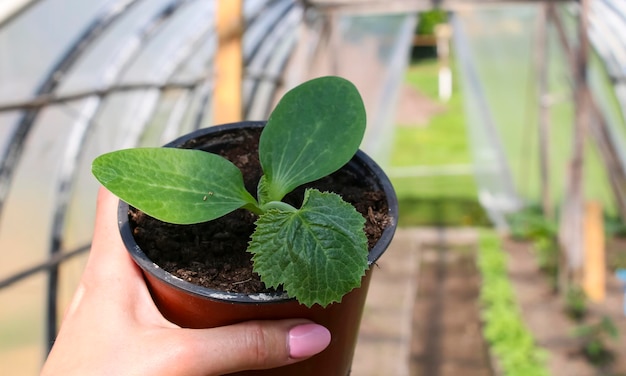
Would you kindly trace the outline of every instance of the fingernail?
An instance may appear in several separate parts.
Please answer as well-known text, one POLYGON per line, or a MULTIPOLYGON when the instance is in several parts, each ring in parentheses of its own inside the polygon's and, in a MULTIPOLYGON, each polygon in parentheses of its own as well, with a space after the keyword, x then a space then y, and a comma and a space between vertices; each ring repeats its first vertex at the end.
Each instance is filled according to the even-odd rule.
POLYGON ((322 351, 329 345, 331 338, 331 334, 325 327, 315 324, 304 324, 292 328, 289 332, 289 349, 290 357, 294 359, 308 357, 316 354, 322 351))

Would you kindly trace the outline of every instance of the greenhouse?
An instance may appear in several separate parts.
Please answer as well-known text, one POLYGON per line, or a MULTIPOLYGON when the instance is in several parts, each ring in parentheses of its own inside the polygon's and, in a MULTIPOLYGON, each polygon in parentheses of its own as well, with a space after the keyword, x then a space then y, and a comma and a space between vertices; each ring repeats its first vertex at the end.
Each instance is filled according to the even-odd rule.
POLYGON ((301 83, 319 76, 340 76, 352 82, 360 92, 368 116, 361 149, 387 172, 399 198, 398 230, 388 252, 375 265, 352 363, 352 375, 454 375, 466 366, 478 375, 591 375, 601 368, 615 374, 626 373, 626 325, 620 276, 626 268, 626 39, 626 5, 619 0, 542 1, 400 0, 236 0, 9 0, 0 5, 0 374, 39 374, 83 274, 90 253, 99 183, 91 174, 91 162, 101 154, 120 149, 161 146, 182 135, 217 124, 266 120, 282 96, 301 83), (519 326, 518 339, 528 345, 528 358, 510 359, 511 348, 498 342, 497 325, 519 326), (541 308, 562 314, 574 305, 576 291, 586 311, 582 319, 562 318, 542 334, 541 308), (597 362, 585 352, 586 340, 600 338, 603 358, 597 362), (546 285, 526 293, 523 274, 532 270, 546 285), (467 306, 462 306, 451 283, 463 285, 466 280, 467 306), (468 332, 464 340, 447 338, 450 321, 459 324, 451 330, 468 332), (513 291, 504 308, 490 298, 513 291), (467 311, 447 320, 448 310, 467 311), (530 368, 516 372, 517 361, 530 368), (494 273, 493 265, 510 265, 494 273), (577 352, 568 365, 567 353, 577 352))

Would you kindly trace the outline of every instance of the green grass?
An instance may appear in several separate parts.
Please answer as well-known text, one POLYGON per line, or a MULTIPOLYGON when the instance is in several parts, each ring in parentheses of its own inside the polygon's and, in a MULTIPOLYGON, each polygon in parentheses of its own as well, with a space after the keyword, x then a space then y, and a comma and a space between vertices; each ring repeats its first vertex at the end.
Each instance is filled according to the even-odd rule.
POLYGON ((405 75, 405 81, 433 100, 437 100, 438 96, 438 67, 436 59, 429 59, 425 60, 417 61, 411 63, 405 75))
MULTIPOLYGON (((452 98, 446 104, 438 100, 438 66, 436 60, 426 60, 411 64, 406 73, 405 82, 443 107, 443 111, 433 116, 426 125, 404 124, 396 127, 395 142, 391 159, 391 168, 413 166, 432 167, 456 165, 472 165, 471 156, 466 132, 462 98, 458 89, 454 86, 452 98)), ((434 225, 484 225, 488 224, 485 214, 477 200, 477 189, 472 173, 459 175, 441 175, 410 177, 391 177, 400 201, 399 226, 434 225)))
POLYGON ((438 80, 437 75, 437 63, 434 59, 420 63, 412 64, 406 74, 406 82, 411 86, 439 104, 444 108, 442 112, 433 116, 428 124, 419 126, 415 125, 400 126, 396 127, 396 142, 391 161, 392 166, 407 166, 418 165, 429 166, 471 164, 471 159, 465 126, 463 104, 460 92, 455 89, 449 103, 439 102, 437 91, 438 80))

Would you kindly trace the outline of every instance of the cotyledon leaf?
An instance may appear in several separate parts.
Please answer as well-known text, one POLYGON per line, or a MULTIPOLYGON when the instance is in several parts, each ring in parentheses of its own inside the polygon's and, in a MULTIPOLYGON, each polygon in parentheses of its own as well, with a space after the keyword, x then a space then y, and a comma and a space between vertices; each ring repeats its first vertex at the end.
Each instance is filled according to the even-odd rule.
POLYGON ((180 224, 190 224, 208 221, 222 216, 245 205, 256 205, 256 201, 245 189, 241 172, 235 165, 221 156, 198 150, 170 148, 135 148, 116 151, 99 156, 92 162, 92 171, 96 178, 109 190, 119 198, 149 215, 165 222, 180 224))
POLYGON ((271 114, 261 136, 259 146, 259 156, 265 176, 259 198, 261 205, 268 201, 277 201, 282 199, 284 195, 301 185, 323 177, 337 170, 347 163, 356 153, 364 135, 366 124, 366 114, 364 105, 358 90, 351 82, 339 77, 330 76, 317 78, 306 82, 294 88, 285 94, 271 114))

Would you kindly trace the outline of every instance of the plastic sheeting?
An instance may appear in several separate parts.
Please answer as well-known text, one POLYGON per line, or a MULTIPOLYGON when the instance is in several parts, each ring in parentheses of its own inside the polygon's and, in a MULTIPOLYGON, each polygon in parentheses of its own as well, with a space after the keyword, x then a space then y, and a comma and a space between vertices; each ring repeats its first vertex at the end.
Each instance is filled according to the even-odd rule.
MULTIPOLYGON (((540 178, 538 142, 538 127, 540 96, 537 82, 537 26, 540 4, 478 6, 454 15, 455 47, 459 63, 459 73, 465 95, 468 120, 468 135, 471 141, 480 200, 494 222, 501 227, 507 227, 506 215, 526 203, 536 204, 540 202, 540 178)), ((612 140, 621 151, 622 167, 626 166, 624 157, 625 127, 623 111, 626 107, 620 96, 624 89, 621 78, 626 67, 626 46, 619 36, 626 32, 626 14, 620 1, 603 0, 592 2, 589 32, 594 52, 589 64, 589 83, 594 97, 607 121, 612 140)), ((547 31, 548 52, 545 61, 549 76, 547 96, 540 100, 549 105, 550 140, 549 157, 550 194, 554 205, 558 205, 563 194, 567 168, 571 152, 574 119, 573 82, 570 71, 570 62, 559 40, 556 29, 549 25, 547 31)), ((590 139, 587 145, 585 169, 585 187, 587 198, 600 201, 608 212, 615 212, 615 201, 608 183, 607 170, 590 139)), ((557 7, 569 44, 576 48, 577 7, 569 4, 557 7)))
POLYGON ((622 166, 626 166, 626 124, 623 111, 626 107, 626 41, 623 37, 626 33, 626 3, 618 0, 603 0, 591 2, 590 25, 590 39, 599 58, 594 61, 594 68, 591 72, 590 81, 593 92, 601 109, 607 120, 610 136, 616 144, 622 166))
MULTIPOLYGON (((0 198, 0 308, 0 362, 3 374, 37 374, 47 347, 81 273, 91 237, 97 184, 89 172, 91 160, 103 152, 138 145, 159 145, 193 129, 212 125, 213 61, 216 50, 215 1, 182 0, 35 0, 0 24, 0 198), (68 257, 57 267, 45 264, 51 257, 68 257), (74 98, 45 104, 46 98, 74 98), (35 99, 44 105, 27 104, 35 99)), ((404 72, 416 19, 414 14, 375 14, 359 15, 307 8, 295 0, 248 0, 244 2, 245 31, 243 36, 244 74, 243 91, 245 120, 265 119, 280 93, 313 76, 336 74, 350 78, 362 92, 368 114, 368 129, 363 148, 383 164, 389 149, 395 99, 404 72)))

